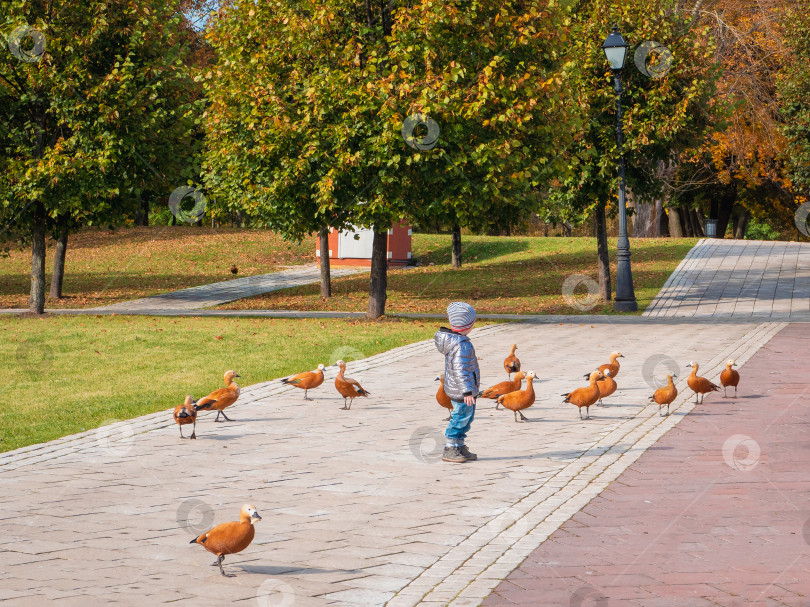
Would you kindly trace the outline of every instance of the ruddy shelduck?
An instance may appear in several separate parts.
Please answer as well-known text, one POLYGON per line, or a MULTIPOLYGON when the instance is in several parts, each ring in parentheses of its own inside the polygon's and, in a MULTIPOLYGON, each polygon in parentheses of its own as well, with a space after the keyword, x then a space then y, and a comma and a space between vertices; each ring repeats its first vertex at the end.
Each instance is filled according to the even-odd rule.
POLYGON ((528 421, 528 419, 520 412, 530 407, 535 403, 535 393, 533 387, 533 381, 536 376, 534 372, 530 371, 525 375, 526 383, 526 389, 515 391, 499 396, 496 402, 505 408, 513 411, 515 418, 515 422, 518 422, 518 414, 521 421, 528 421))
POLYGON ((512 344, 510 348, 510 354, 505 358, 504 363, 504 367, 510 379, 512 373, 520 372, 521 365, 520 360, 516 357, 515 352, 517 348, 516 344, 512 344))
POLYGON ((726 392, 727 388, 733 386, 735 390, 734 396, 737 397, 737 387, 739 382, 740 376, 737 370, 732 369, 732 367, 737 366, 735 360, 729 359, 726 364, 726 368, 721 372, 720 379, 722 385, 724 389, 724 398, 728 397, 726 392))
MULTIPOLYGON (((439 405, 444 408, 449 410, 452 414, 453 406, 452 401, 446 393, 444 389, 444 382, 445 374, 440 374, 442 375, 437 376, 435 381, 439 381, 440 383, 439 387, 436 394, 436 399, 439 405)), ((449 421, 452 417, 448 417, 443 421, 449 421)))
POLYGON ((573 404, 578 407, 580 418, 582 420, 581 409, 586 407, 586 416, 584 419, 590 419, 589 412, 589 407, 596 403, 600 397, 600 392, 598 382, 606 376, 599 370, 592 372, 589 376, 589 386, 578 388, 567 394, 562 394, 565 398, 564 402, 573 404))
POLYGON ((518 371, 513 379, 499 383, 486 389, 479 394, 479 397, 496 400, 496 409, 499 409, 499 405, 497 402, 497 398, 502 395, 521 390, 523 380, 526 376, 526 372, 518 371))
POLYGON ((249 546, 255 535, 254 523, 262 519, 253 505, 245 504, 240 511, 240 521, 223 523, 190 541, 191 544, 199 544, 218 557, 212 566, 218 565, 222 575, 226 577, 234 577, 234 574, 225 574, 222 564, 226 555, 235 554, 242 551, 249 546))
POLYGON ((280 380, 282 383, 296 387, 304 390, 304 400, 313 400, 308 398, 308 390, 319 387, 324 382, 324 371, 325 367, 323 364, 319 364, 316 370, 308 372, 303 372, 288 378, 280 380))
POLYGON ((180 437, 184 438, 182 430, 183 425, 193 424, 192 434, 189 439, 196 439, 196 422, 198 409, 203 409, 210 408, 212 403, 207 403, 200 406, 193 399, 192 395, 187 395, 183 404, 176 406, 173 412, 173 418, 179 427, 180 433, 180 437))
POLYGON ((337 390, 344 398, 344 405, 342 409, 346 410, 350 409, 354 399, 359 396, 369 397, 370 393, 365 390, 356 380, 345 377, 346 363, 342 360, 338 360, 336 363, 340 370, 335 379, 335 386, 337 390), (346 399, 349 399, 349 403, 346 407, 346 399))
POLYGON ((688 376, 687 381, 688 387, 695 392, 695 404, 701 404, 705 398, 705 394, 715 391, 719 391, 719 387, 704 377, 697 376, 699 366, 697 362, 693 361, 687 366, 692 368, 691 374, 688 376))
POLYGON ((667 417, 670 413, 670 405, 678 395, 678 391, 673 382, 673 377, 678 377, 671 373, 667 373, 667 385, 657 389, 649 399, 659 405, 659 415, 661 415, 661 407, 666 404, 667 407, 667 417))
POLYGON ((601 365, 597 369, 600 373, 604 374, 605 370, 610 369, 610 377, 615 378, 618 374, 620 369, 620 365, 617 358, 622 358, 624 357, 620 352, 616 351, 610 354, 610 363, 601 365))
MULTIPOLYGON (((597 382, 600 392, 599 402, 598 402, 597 406, 605 406, 602 399, 611 395, 617 390, 617 384, 611 376, 611 372, 610 369, 605 369, 602 373, 604 378, 597 382)), ((583 377, 589 378, 591 374, 587 374, 583 377)))
POLYGON ((217 416, 214 421, 219 422, 220 413, 225 420, 233 421, 224 414, 224 410, 234 404, 237 400, 240 394, 240 388, 233 379, 242 377, 231 369, 224 374, 225 388, 221 388, 198 400, 197 403, 197 409, 209 409, 217 411, 217 416))

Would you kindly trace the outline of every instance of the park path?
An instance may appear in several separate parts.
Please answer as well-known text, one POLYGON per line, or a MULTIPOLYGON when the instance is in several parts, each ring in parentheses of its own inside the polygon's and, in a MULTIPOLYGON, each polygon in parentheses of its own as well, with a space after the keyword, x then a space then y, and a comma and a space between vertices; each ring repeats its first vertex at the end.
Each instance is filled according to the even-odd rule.
POLYGON ((716 239, 702 239, 687 255, 642 315, 646 317, 678 317, 705 318, 724 317, 780 320, 785 319, 810 320, 810 243, 716 239))
POLYGON ((646 319, 617 323, 584 317, 568 324, 498 324, 477 329, 473 335, 486 384, 503 380, 502 361, 510 343, 518 343, 525 369, 539 371, 538 399, 524 424, 482 400, 468 443, 481 459, 461 466, 441 463, 445 412, 435 403, 436 377, 444 362, 429 340, 366 358, 349 343, 323 357, 325 364, 341 357, 349 361, 349 372, 373 394, 344 412, 332 385, 333 367, 324 386, 312 392, 313 402, 303 402, 301 393, 274 380, 246 387, 230 413, 233 423, 215 424, 211 415, 201 415, 197 441, 181 441, 168 411, 106 426, 97 430, 0 455, 0 599, 11 605, 139 605, 171 602, 182 605, 347 606, 476 605, 551 534, 601 492, 692 409, 685 392, 675 403, 673 416, 663 418, 647 402, 657 375, 696 358, 707 377, 716 378, 724 360, 732 356, 743 363, 785 325, 753 322, 683 324, 646 319), (253 503, 262 515, 253 544, 244 553, 226 559, 226 568, 238 576, 224 579, 210 564, 210 555, 188 541, 213 524, 232 519, 245 502, 253 503), (593 420, 580 422, 575 407, 561 403, 560 394, 584 383, 582 376, 617 348, 625 354, 617 394, 606 400, 611 406, 591 409, 593 420))
MULTIPOLYGON (((186 312, 224 304, 233 301, 287 288, 316 283, 320 282, 320 269, 315 263, 289 267, 284 270, 267 274, 250 276, 211 284, 188 288, 154 296, 88 309, 92 313, 104 312, 121 314, 136 313, 141 314, 186 312)), ((364 271, 357 268, 335 267, 330 270, 333 279, 364 271)))
POLYGON ((807 607, 810 598, 810 480, 806 473, 808 449, 807 434, 810 411, 806 370, 810 365, 810 325, 792 323, 755 354, 742 369, 739 398, 708 398, 606 489, 554 533, 500 584, 483 605, 489 607, 554 605, 650 607, 807 607))

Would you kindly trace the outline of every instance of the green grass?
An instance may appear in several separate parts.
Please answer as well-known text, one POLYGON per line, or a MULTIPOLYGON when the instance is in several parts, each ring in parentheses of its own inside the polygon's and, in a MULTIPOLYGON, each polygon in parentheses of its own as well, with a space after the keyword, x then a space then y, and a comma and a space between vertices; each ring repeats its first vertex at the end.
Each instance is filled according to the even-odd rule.
MULTIPOLYGON (((596 243, 594 238, 559 238, 463 236, 463 266, 459 271, 450 268, 450 235, 417 235, 413 237, 413 255, 420 263, 419 267, 389 271, 387 311, 444 313, 448 301, 458 299, 469 300, 479 313, 579 314, 584 313, 613 314, 612 306, 599 304, 585 311, 569 305, 563 296, 563 284, 567 277, 578 273, 597 279, 596 243)), ((219 307, 227 309, 285 309, 363 311, 367 307, 368 275, 333 280, 333 297, 328 300, 321 299, 317 285, 294 288, 240 300, 219 307)), ((633 239, 631 243, 634 284, 640 312, 649 304, 678 264, 698 240, 694 239, 633 239)), ((613 287, 615 293, 615 238, 609 241, 613 287)), ((583 285, 576 292, 577 297, 586 290, 583 285)))
POLYGON ((5 363, 0 368, 0 380, 4 388, 4 403, 0 413, 0 452, 95 428, 112 420, 122 420, 176 406, 188 393, 197 398, 223 385, 222 374, 232 368, 243 376, 240 387, 315 368, 318 363, 330 364, 341 357, 349 361, 431 337, 438 326, 432 323, 405 321, 372 322, 352 320, 290 320, 243 318, 163 318, 112 316, 77 316, 14 317, 0 315, 0 356, 5 363))
MULTIPOLYGON (((65 299, 46 301, 47 308, 83 308, 103 305, 185 288, 280 270, 280 266, 314 262, 315 239, 298 244, 286 242, 270 231, 223 228, 190 227, 184 226, 123 227, 114 231, 103 229, 85 229, 69 238, 63 291, 65 299), (230 273, 231 263, 237 265, 238 275, 230 273)), ((27 308, 30 285, 31 248, 12 250, 8 257, 0 257, 0 308, 27 308)), ((46 272, 49 284, 52 268, 53 241, 48 240, 46 272)))

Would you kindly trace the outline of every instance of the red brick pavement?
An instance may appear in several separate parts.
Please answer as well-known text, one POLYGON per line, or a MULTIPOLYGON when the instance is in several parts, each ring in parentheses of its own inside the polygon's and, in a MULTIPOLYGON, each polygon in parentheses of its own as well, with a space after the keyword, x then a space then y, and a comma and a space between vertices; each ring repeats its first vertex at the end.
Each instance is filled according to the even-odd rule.
POLYGON ((722 393, 711 395, 603 492, 549 538, 482 603, 485 607, 500 607, 513 605, 591 607, 710 607, 810 606, 810 324, 792 324, 779 333, 741 369, 739 398, 722 399, 722 393))

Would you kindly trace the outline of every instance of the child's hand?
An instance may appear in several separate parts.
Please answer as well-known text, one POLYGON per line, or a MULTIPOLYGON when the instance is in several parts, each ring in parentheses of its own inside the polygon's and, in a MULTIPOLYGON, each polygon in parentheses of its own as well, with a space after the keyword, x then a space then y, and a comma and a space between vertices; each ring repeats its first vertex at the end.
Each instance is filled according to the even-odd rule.
POLYGON ((466 396, 464 399, 464 403, 469 406, 471 406, 475 404, 475 399, 474 397, 470 395, 471 396, 466 396))

